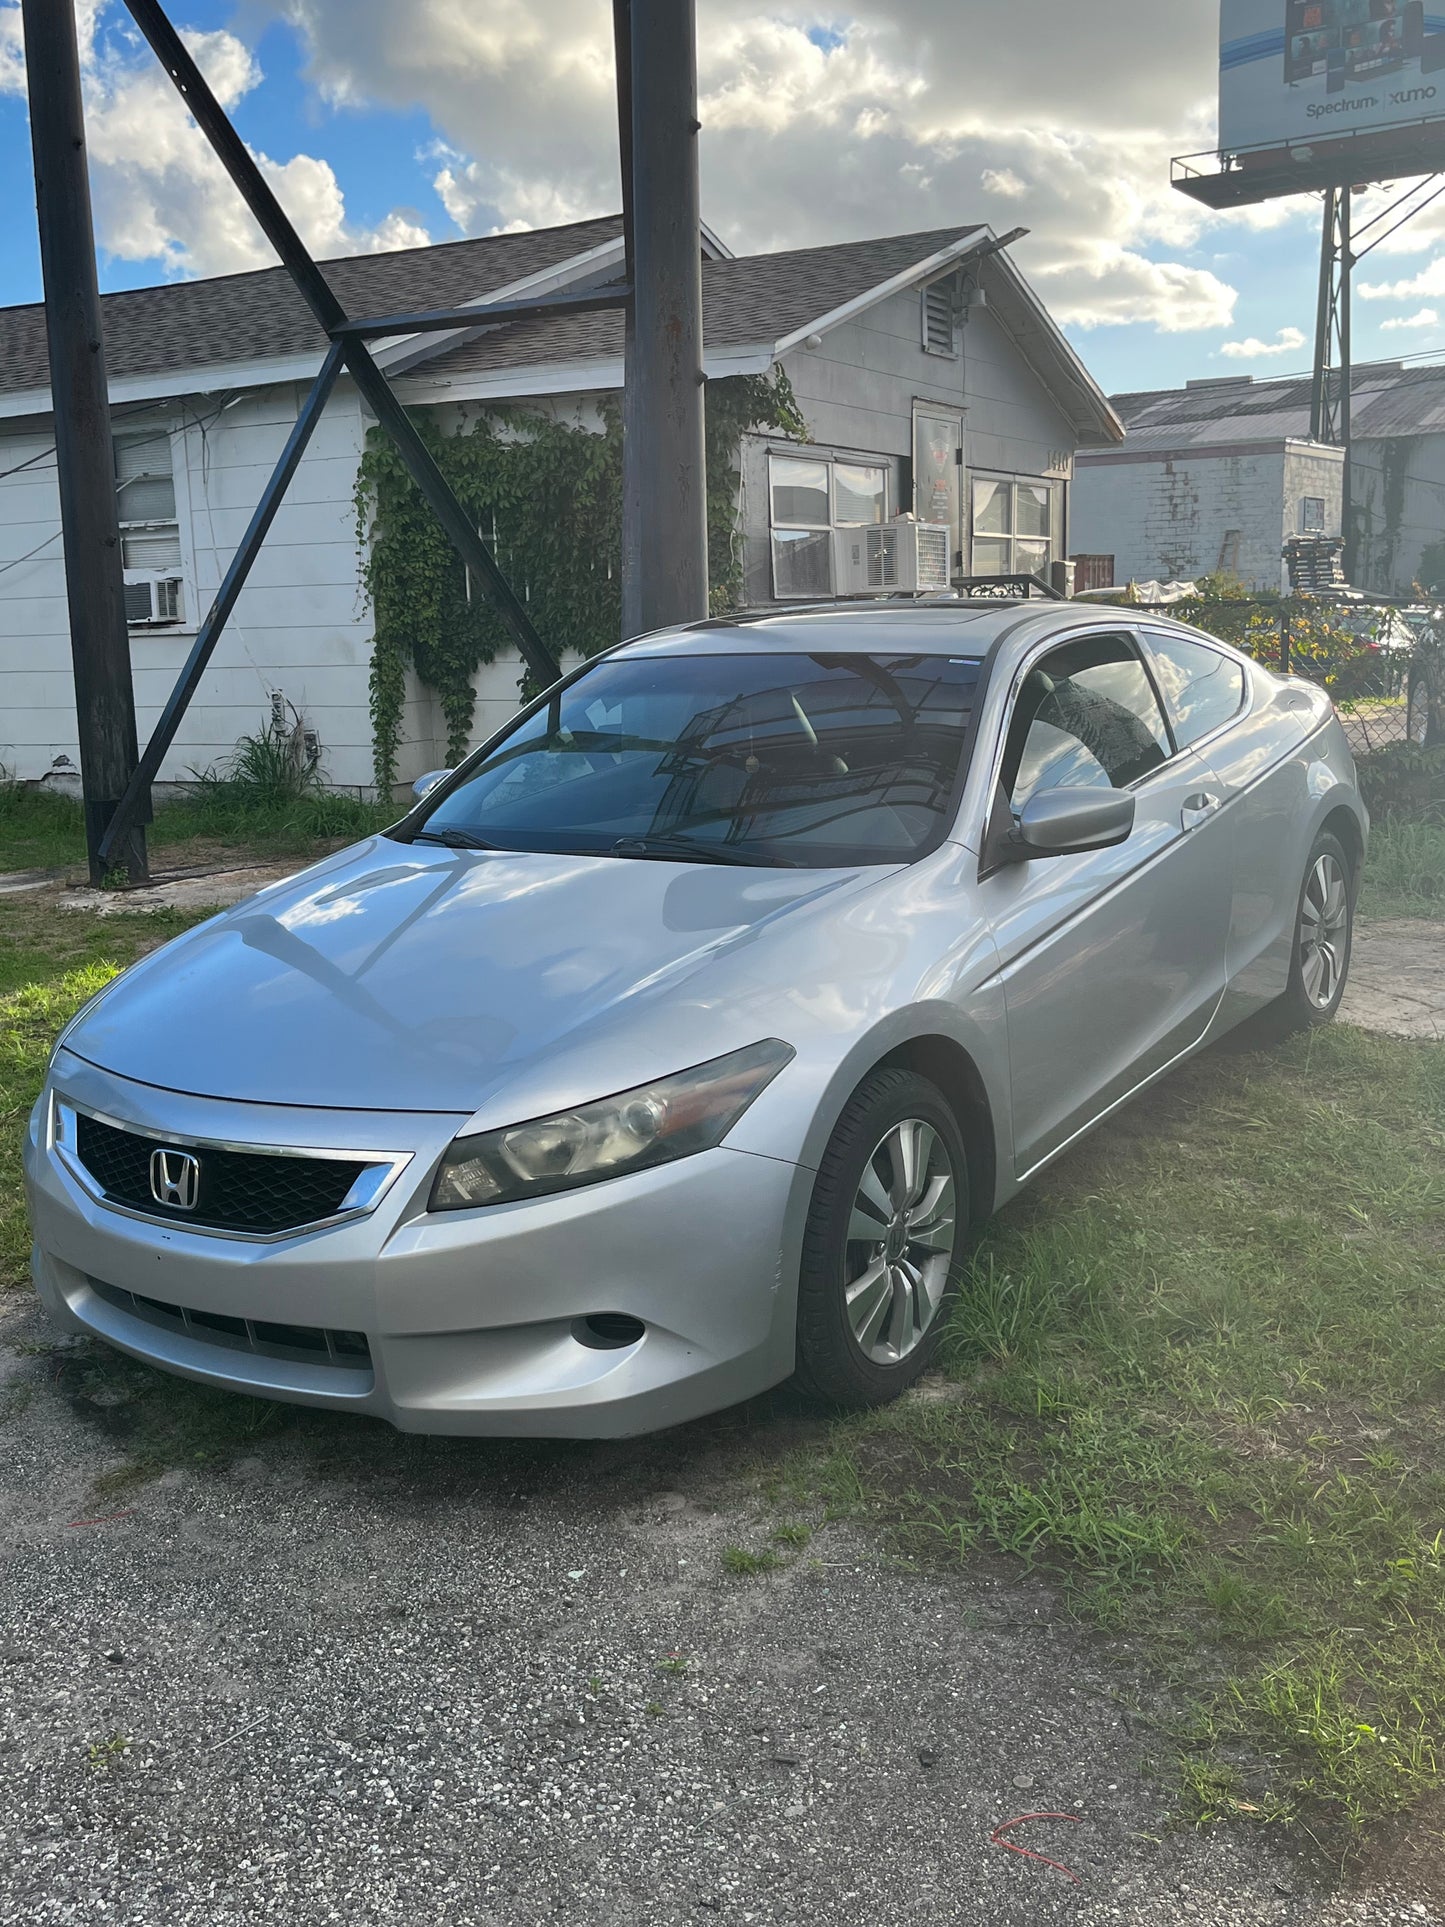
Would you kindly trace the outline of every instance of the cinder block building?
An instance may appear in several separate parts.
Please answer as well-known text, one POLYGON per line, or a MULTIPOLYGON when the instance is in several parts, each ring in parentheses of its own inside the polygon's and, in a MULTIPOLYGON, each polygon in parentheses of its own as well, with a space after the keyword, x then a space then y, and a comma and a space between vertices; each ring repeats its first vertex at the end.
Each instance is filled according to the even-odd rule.
MULTIPOLYGON (((1076 464, 1070 550, 1095 559, 1085 565, 1090 580, 1187 579, 1222 569, 1261 590, 1286 586, 1280 552, 1284 539, 1301 533, 1341 534, 1343 451, 1309 440, 1310 383, 1307 378, 1261 380, 1245 375, 1188 382, 1180 389, 1121 394, 1111 398, 1128 431, 1117 448, 1080 451, 1076 464)), ((1394 362, 1360 365, 1354 371, 1352 490, 1357 588, 1408 598, 1415 586, 1445 581, 1445 367, 1394 362)))

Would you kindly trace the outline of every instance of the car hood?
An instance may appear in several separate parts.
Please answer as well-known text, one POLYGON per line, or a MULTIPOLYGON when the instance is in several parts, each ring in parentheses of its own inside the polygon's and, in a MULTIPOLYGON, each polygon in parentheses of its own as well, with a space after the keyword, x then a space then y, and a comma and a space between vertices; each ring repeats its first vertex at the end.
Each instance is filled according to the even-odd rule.
POLYGON ((491 1092, 525 1081, 542 1102, 568 1103, 649 1079, 769 1034, 768 985, 782 967, 718 972, 719 963, 774 940, 781 927, 832 915, 894 870, 767 870, 574 855, 457 851, 374 839, 258 895, 176 940, 120 978, 65 1036, 66 1048, 107 1071, 162 1088, 241 1101, 372 1110, 476 1112, 491 1092), (622 1078, 589 1089, 588 1076, 622 1078))

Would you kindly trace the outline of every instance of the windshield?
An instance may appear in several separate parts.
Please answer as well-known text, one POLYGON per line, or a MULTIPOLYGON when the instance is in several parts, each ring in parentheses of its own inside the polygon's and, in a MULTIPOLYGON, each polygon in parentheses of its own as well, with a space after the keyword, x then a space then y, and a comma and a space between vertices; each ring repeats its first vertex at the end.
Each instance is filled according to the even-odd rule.
POLYGON ((418 839, 509 850, 592 853, 715 862, 824 866, 906 862, 946 833, 979 666, 978 660, 927 656, 771 653, 608 658, 547 701, 463 770, 461 780, 405 832, 418 839))

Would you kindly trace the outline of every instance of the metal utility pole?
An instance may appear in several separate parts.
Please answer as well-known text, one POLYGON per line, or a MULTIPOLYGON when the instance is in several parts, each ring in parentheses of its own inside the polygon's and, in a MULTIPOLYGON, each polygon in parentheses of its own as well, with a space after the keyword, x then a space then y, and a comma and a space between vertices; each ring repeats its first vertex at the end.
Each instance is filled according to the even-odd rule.
POLYGON ((629 343, 624 411, 622 624, 624 637, 704 618, 708 611, 707 536, 695 18, 693 0, 617 0, 615 12, 624 197, 635 314, 629 343))
POLYGON ((100 854, 101 839, 138 762, 138 752, 107 386, 86 152, 75 16, 70 0, 23 0, 23 22, 66 577, 90 881, 99 885, 109 870, 122 869, 130 882, 144 882, 148 873, 143 822, 149 818, 149 797, 107 861, 100 854))
POLYGON ((1341 532, 1344 539, 1343 567, 1346 580, 1352 580, 1356 561, 1351 465, 1352 348, 1351 343, 1351 284, 1355 258, 1352 245, 1352 188, 1331 186, 1325 192, 1314 360, 1311 396, 1311 438, 1317 441, 1343 447, 1341 532))

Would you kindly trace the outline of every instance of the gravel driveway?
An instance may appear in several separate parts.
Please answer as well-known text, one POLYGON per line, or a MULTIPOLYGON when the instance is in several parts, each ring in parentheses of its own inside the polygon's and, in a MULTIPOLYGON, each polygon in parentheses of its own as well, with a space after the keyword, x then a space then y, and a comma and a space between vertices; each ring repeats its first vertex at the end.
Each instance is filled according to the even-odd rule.
POLYGON ((726 1570, 725 1548, 767 1549, 780 1525, 810 1517, 778 1500, 791 1455, 823 1433, 783 1398, 658 1439, 611 1446, 522 1446, 403 1439, 376 1425, 322 1416, 230 1462, 182 1470, 98 1504, 92 1485, 123 1453, 128 1412, 86 1398, 79 1353, 52 1350, 38 1309, 22 1298, 0 1309, 0 1774, 0 1920, 44 1922, 492 1927, 661 1927, 709 1920, 834 1927, 906 1923, 1188 1922, 1323 1927, 1445 1919, 1429 1905, 1374 1892, 1329 1896, 1277 1832, 1169 1830, 1170 1761, 1151 1758, 1152 1726, 1125 1710, 1150 1691, 1129 1656, 1062 1618, 1047 1586, 1003 1562, 945 1576, 903 1570, 867 1533, 835 1523, 755 1577, 726 1570), (1043 1809, 1075 1817, 1032 1821, 1011 1837, 1070 1868, 1079 1880, 989 1842, 999 1823, 1043 1809))

